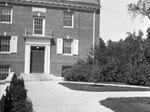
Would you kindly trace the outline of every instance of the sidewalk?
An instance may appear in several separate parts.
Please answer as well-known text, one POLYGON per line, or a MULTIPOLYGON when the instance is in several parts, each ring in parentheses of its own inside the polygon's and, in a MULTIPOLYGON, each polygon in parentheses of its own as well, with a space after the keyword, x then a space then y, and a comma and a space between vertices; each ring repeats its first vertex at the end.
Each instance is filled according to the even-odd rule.
POLYGON ((33 104, 33 106, 34 112, 114 112, 109 109, 101 105, 100 105, 99 101, 105 99, 109 97, 122 97, 149 96, 150 98, 150 92, 89 92, 77 91, 71 90, 59 84, 58 85, 59 81, 54 80, 56 81, 50 80, 52 81, 26 81, 25 84, 26 88, 28 91, 28 96, 31 100, 33 104))

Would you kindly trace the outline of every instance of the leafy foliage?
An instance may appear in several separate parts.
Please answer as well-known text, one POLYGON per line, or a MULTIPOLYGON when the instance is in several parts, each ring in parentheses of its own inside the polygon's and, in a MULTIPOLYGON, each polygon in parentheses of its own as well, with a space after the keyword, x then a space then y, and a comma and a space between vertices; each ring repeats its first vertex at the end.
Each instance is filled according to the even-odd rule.
POLYGON ((64 70, 63 72, 65 79, 65 80, 76 81, 86 81, 86 83, 89 79, 91 70, 91 66, 90 65, 86 66, 88 65, 76 65, 72 67, 72 68, 64 70))
POLYGON ((88 57, 85 61, 81 61, 76 64, 75 66, 70 69, 69 69, 64 72, 66 81, 67 80, 78 81, 88 81, 93 82, 96 84, 98 82, 119 82, 137 85, 149 85, 150 79, 150 40, 149 38, 145 39, 142 38, 143 34, 140 30, 137 35, 135 32, 131 33, 129 32, 127 33, 127 37, 123 40, 117 41, 117 42, 109 40, 107 44, 107 46, 101 38, 100 41, 100 45, 95 47, 94 54, 94 59, 91 54, 90 56, 91 53, 89 53, 88 57))
POLYGON ((134 16, 132 17, 135 17, 139 15, 145 16, 149 18, 150 20, 150 0, 140 0, 136 3, 130 3, 128 6, 128 12, 134 16))

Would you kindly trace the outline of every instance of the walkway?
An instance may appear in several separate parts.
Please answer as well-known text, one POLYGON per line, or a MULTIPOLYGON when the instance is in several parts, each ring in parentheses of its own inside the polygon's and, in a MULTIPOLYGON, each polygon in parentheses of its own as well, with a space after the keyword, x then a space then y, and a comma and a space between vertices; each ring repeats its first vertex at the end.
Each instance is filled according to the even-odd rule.
POLYGON ((26 88, 28 91, 28 96, 31 100, 33 104, 33 106, 34 112, 112 112, 111 110, 101 105, 100 105, 99 101, 104 99, 108 97, 126 97, 145 96, 150 96, 150 92, 89 92, 77 91, 71 90, 63 86, 58 84, 60 82, 56 81, 53 81, 53 80, 51 81, 26 81, 25 84, 26 88))

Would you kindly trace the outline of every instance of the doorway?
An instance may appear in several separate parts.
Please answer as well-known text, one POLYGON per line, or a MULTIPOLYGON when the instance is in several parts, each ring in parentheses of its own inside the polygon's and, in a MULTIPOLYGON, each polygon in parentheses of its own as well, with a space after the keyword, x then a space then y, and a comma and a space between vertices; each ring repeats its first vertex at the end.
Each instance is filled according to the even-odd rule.
POLYGON ((39 46, 31 46, 30 62, 30 73, 44 73, 44 61, 45 47, 39 46))

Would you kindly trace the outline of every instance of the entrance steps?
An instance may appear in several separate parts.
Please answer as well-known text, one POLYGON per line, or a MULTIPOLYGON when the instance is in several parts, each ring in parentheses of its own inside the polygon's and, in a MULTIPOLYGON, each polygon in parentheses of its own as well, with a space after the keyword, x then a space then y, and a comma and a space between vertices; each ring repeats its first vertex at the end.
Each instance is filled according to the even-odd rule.
POLYGON ((27 73, 21 73, 21 76, 19 77, 24 77, 22 78, 26 81, 41 81, 54 80, 63 80, 63 78, 61 77, 57 77, 51 74, 37 73, 25 74, 27 73))

